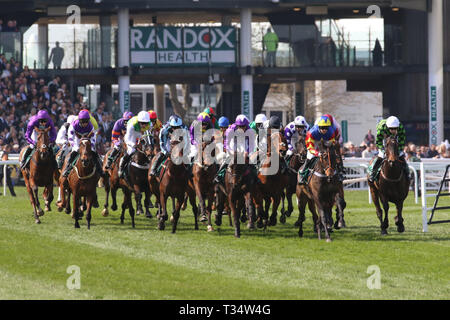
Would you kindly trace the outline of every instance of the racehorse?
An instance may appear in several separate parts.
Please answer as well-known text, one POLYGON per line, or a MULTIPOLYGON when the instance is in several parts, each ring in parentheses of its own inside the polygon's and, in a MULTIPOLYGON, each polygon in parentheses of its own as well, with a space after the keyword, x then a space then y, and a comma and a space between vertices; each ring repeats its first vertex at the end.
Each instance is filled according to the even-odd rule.
POLYGON ((277 212, 282 196, 284 199, 284 190, 288 182, 288 176, 281 171, 281 164, 284 159, 282 153, 287 150, 287 142, 281 130, 272 133, 266 138, 271 140, 267 144, 267 149, 266 156, 262 161, 260 166, 261 168, 258 177, 261 182, 260 186, 259 186, 265 202, 265 216, 268 216, 269 206, 272 202, 272 213, 269 220, 269 225, 275 226, 277 222, 277 212), (278 167, 275 174, 265 174, 266 170, 273 165, 271 157, 278 157, 278 167), (278 145, 275 149, 274 141, 278 141, 278 145), (273 151, 276 155, 271 156, 273 151))
POLYGON ((76 162, 67 179, 69 187, 72 193, 73 201, 72 216, 75 221, 75 228, 80 228, 79 222, 81 210, 80 211, 81 198, 86 196, 87 208, 87 212, 86 217, 88 230, 90 227, 92 206, 97 196, 96 191, 97 184, 101 175, 96 170, 95 160, 91 146, 90 136, 92 133, 85 137, 81 136, 77 134, 80 140, 79 157, 76 162))
POLYGON ((214 178, 217 172, 218 167, 213 158, 215 155, 215 149, 211 154, 207 155, 203 154, 206 147, 211 144, 213 140, 209 142, 204 141, 198 151, 201 155, 200 160, 195 160, 192 171, 193 175, 193 183, 196 195, 199 200, 199 204, 201 215, 203 220, 207 217, 208 224, 207 225, 207 231, 213 231, 211 219, 212 205, 214 201, 215 190, 214 187, 214 178), (208 205, 206 207, 206 200, 208 201, 208 205))
MULTIPOLYGON (((233 220, 235 232, 234 235, 236 238, 240 238, 240 216, 243 208, 246 207, 249 220, 248 225, 249 229, 253 229, 254 225, 255 213, 254 214, 255 205, 257 205, 258 215, 259 220, 262 224, 264 219, 264 227, 267 227, 267 216, 264 215, 264 210, 262 210, 262 198, 253 196, 252 191, 257 193, 256 186, 257 176, 251 172, 252 170, 249 164, 249 158, 244 152, 234 151, 234 161, 228 167, 225 174, 225 187, 223 191, 226 194, 229 207, 233 216, 233 220), (237 163, 238 153, 244 158, 245 163, 237 163)), ((217 207, 218 211, 223 209, 223 205, 219 202, 217 207)))
MULTIPOLYGON (((174 210, 171 217, 172 227, 172 233, 175 233, 180 214, 181 207, 185 198, 185 194, 188 189, 188 183, 190 176, 188 169, 183 163, 175 164, 172 158, 172 154, 170 154, 163 164, 159 177, 148 175, 151 192, 156 195, 159 202, 159 212, 157 216, 158 220, 158 230, 165 230, 165 222, 167 219, 167 201, 170 196, 175 200, 174 210)), ((183 149, 178 146, 182 141, 183 137, 179 137, 178 139, 170 139, 171 151, 175 148, 179 148, 178 157, 177 161, 183 157, 183 149)), ((191 205, 194 200, 193 210, 195 223, 195 230, 198 230, 197 209, 195 206, 195 193, 191 193, 190 195, 191 205)))
POLYGON ((105 156, 103 162, 103 168, 106 176, 103 180, 105 190, 106 194, 106 198, 102 215, 106 217, 109 213, 108 209, 109 205, 109 193, 111 193, 111 197, 113 202, 110 208, 114 211, 118 210, 117 209, 117 205, 116 198, 118 188, 122 189, 124 195, 124 199, 121 208, 122 210, 120 218, 121 224, 125 223, 124 222, 124 218, 126 209, 128 208, 131 221, 133 229, 135 226, 135 213, 132 202, 132 193, 126 181, 120 178, 118 173, 119 169, 119 159, 123 156, 126 146, 122 143, 121 151, 118 156, 115 162, 111 165, 110 169, 106 170, 105 168, 107 161, 107 159, 112 149, 109 150, 105 156))
POLYGON ((385 138, 385 145, 386 159, 382 162, 379 179, 373 182, 368 181, 372 198, 376 209, 377 215, 380 221, 381 235, 386 235, 388 234, 387 230, 389 226, 388 214, 390 201, 396 205, 397 215, 395 218, 395 222, 397 226, 397 231, 400 233, 404 232, 405 228, 403 223, 402 210, 404 201, 408 195, 409 187, 409 177, 404 174, 404 165, 399 158, 398 147, 398 141, 396 137, 390 137, 385 138), (381 199, 385 215, 383 220, 383 211, 380 206, 379 202, 381 199))
MULTIPOLYGON (((35 224, 41 223, 39 217, 44 215, 44 211, 40 207, 38 192, 38 187, 42 186, 44 189, 45 211, 51 211, 51 203, 53 199, 53 176, 55 168, 55 162, 49 142, 49 133, 50 127, 45 129, 35 129, 38 135, 34 153, 29 164, 29 168, 25 168, 21 170, 34 211, 35 224)), ((20 153, 20 161, 22 162, 23 153, 28 146, 22 149, 20 153)))
POLYGON ((299 222, 299 236, 303 235, 302 226, 304 219, 304 210, 306 203, 303 194, 305 194, 309 200, 313 200, 315 207, 309 202, 309 207, 312 213, 315 227, 315 231, 317 231, 319 241, 321 238, 321 225, 325 233, 326 241, 331 242, 330 234, 333 224, 332 213, 332 209, 339 191, 339 183, 337 175, 337 159, 339 152, 339 144, 335 142, 324 142, 322 140, 318 143, 319 153, 318 158, 308 179, 308 185, 297 185, 297 197, 299 201, 299 207, 300 213, 299 222), (317 214, 313 208, 317 208, 320 214, 318 217, 317 214))

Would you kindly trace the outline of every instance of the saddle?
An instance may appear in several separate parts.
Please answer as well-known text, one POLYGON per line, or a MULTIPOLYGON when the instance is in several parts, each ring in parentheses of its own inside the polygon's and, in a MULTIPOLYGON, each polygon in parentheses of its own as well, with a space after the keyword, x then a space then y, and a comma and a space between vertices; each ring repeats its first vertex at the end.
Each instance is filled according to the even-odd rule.
POLYGON ((311 161, 308 167, 305 167, 303 173, 302 170, 302 166, 298 171, 298 175, 303 177, 304 179, 304 181, 308 181, 310 177, 314 170, 313 169, 318 160, 317 156, 316 158, 315 156, 311 161))

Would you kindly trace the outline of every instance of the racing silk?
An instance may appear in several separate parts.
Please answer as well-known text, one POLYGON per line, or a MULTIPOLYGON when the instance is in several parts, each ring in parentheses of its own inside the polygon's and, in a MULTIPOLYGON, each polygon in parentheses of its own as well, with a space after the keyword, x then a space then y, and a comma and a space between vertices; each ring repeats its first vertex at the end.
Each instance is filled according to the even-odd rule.
MULTIPOLYGON (((39 128, 39 120, 36 114, 32 117, 31 117, 28 123, 27 128, 25 135, 25 137, 28 143, 32 145, 36 144, 37 135, 35 131, 36 128, 39 128)), ((46 128, 51 127, 51 128, 49 132, 50 143, 51 143, 55 142, 57 134, 56 131, 54 124, 52 120, 49 116, 46 117, 47 121, 47 123, 45 127, 46 128)))
POLYGON ((258 136, 259 132, 259 131, 257 126, 255 122, 256 121, 252 121, 249 125, 249 127, 255 131, 258 136))
MULTIPOLYGON (((291 140, 294 135, 298 134, 296 129, 295 126, 295 122, 293 121, 286 126, 284 130, 284 135, 288 143, 288 148, 289 150, 293 150, 294 148, 291 143, 291 140)), ((308 123, 302 133, 304 137, 307 133, 309 129, 309 126, 308 123)))
POLYGON ((120 145, 121 141, 121 139, 124 136, 122 132, 127 129, 125 125, 125 121, 122 117, 121 119, 118 119, 115 123, 112 131, 111 142, 116 146, 120 145))
MULTIPOLYGON (((392 135, 386 125, 386 119, 383 119, 377 124, 376 145, 379 150, 384 150, 384 135, 388 136, 392 136, 392 135)), ((403 150, 406 143, 406 132, 404 127, 402 123, 400 123, 399 126, 397 134, 398 140, 398 144, 399 152, 403 150)))
POLYGON ((320 140, 324 140, 325 142, 330 141, 332 142, 337 140, 336 139, 335 133, 336 133, 334 126, 330 126, 326 134, 321 134, 318 125, 314 125, 311 130, 307 132, 305 143, 306 141, 306 146, 310 154, 314 156, 318 156, 319 153, 317 144, 320 140))
POLYGON ((59 130, 56 139, 56 144, 64 146, 65 145, 68 143, 68 130, 70 126, 70 123, 64 123, 60 129, 59 130))
MULTIPOLYGON (((76 134, 87 137, 91 132, 95 133, 95 130, 93 124, 89 122, 87 126, 86 127, 82 127, 79 122, 79 120, 77 117, 72 123, 69 127, 68 132, 68 140, 72 148, 72 151, 78 151, 79 147, 79 144, 81 140, 76 134)), ((92 134, 91 138, 90 136, 92 150, 95 151, 96 135, 92 134)))
MULTIPOLYGON (((235 150, 236 148, 233 141, 231 141, 231 133, 236 132, 234 131, 238 130, 238 126, 236 124, 232 124, 226 131, 225 134, 224 149, 229 150, 235 150)), ((254 152, 256 144, 255 143, 255 138, 245 137, 245 151, 249 153, 254 152)), ((251 129, 256 137, 256 134, 254 130, 249 127, 248 124, 244 132, 246 132, 251 129)))
MULTIPOLYGON (((127 147, 127 151, 128 155, 129 155, 135 151, 135 147, 138 141, 142 136, 143 135, 141 126, 140 126, 137 115, 135 116, 130 119, 129 119, 127 124, 126 133, 124 137, 124 142, 126 143, 127 147)), ((148 124, 151 125, 151 122, 148 124)))
POLYGON ((162 128, 163 126, 162 122, 158 119, 156 119, 156 121, 151 130, 152 133, 156 133, 159 134, 159 132, 162 128))
MULTIPOLYGON (((334 119, 334 117, 331 118, 329 117, 326 118, 330 119, 333 129, 334 127, 335 133, 335 137, 336 141, 338 141, 341 146, 343 143, 343 138, 341 134, 341 127, 338 122, 334 119)), ((320 118, 316 120, 315 125, 317 125, 317 124, 320 119, 320 118)))
MULTIPOLYGON (((171 126, 167 122, 160 131, 159 135, 160 145, 161 152, 165 155, 169 155, 171 151, 170 144, 171 126)), ((184 130, 184 135, 183 140, 185 143, 189 143, 189 131, 188 127, 184 124, 182 124, 180 129, 184 130)))
MULTIPOLYGON (((197 145, 199 140, 200 140, 200 137, 195 138, 195 131, 194 129, 196 125, 199 125, 202 130, 201 124, 202 123, 197 120, 194 120, 191 125, 189 129, 191 145, 197 145)), ((206 130, 211 129, 211 126, 209 124, 206 129, 206 130)), ((202 131, 201 133, 203 134, 204 132, 202 131)))

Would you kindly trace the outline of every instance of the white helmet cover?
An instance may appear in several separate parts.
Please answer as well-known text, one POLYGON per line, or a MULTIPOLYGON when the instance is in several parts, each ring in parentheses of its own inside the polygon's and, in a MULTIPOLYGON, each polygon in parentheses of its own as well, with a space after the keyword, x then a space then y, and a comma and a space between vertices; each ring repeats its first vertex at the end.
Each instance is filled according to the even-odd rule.
POLYGON ((386 126, 389 128, 398 128, 400 123, 398 118, 394 116, 389 117, 386 121, 386 126))
POLYGON ((266 122, 267 118, 265 114, 259 114, 257 115, 256 115, 255 119, 255 123, 260 124, 264 123, 265 120, 266 122))
POLYGON ((148 112, 146 111, 140 111, 138 114, 138 121, 141 122, 150 122, 150 117, 148 112))
POLYGON ((303 126, 307 127, 307 123, 305 118, 302 116, 297 116, 294 121, 294 124, 297 126, 303 126))

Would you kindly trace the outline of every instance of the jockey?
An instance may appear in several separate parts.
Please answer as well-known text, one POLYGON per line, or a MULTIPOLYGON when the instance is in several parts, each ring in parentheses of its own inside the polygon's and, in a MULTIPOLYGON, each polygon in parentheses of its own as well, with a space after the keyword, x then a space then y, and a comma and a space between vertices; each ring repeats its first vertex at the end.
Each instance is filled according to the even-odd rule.
POLYGON ((284 135, 287 141, 288 145, 287 157, 290 157, 293 153, 294 146, 292 144, 292 138, 297 136, 301 136, 306 137, 306 135, 309 129, 310 129, 309 125, 306 120, 303 116, 297 116, 294 120, 294 121, 290 123, 285 127, 284 131, 284 135))
POLYGON ((201 126, 202 134, 212 127, 212 124, 210 116, 205 112, 203 112, 198 115, 197 119, 193 121, 191 125, 189 130, 191 139, 191 145, 195 146, 196 144, 197 146, 199 139, 200 141, 199 137, 195 137, 195 126, 201 123, 201 126))
POLYGON ((55 141, 58 146, 64 150, 59 154, 59 155, 57 159, 58 169, 61 169, 62 166, 67 153, 70 149, 70 144, 68 138, 68 130, 71 124, 76 118, 77 116, 73 115, 69 115, 67 119, 66 123, 63 124, 59 130, 57 136, 56 141, 55 141))
POLYGON ((49 127, 51 128, 49 133, 50 143, 53 144, 56 139, 56 130, 53 122, 46 110, 40 110, 35 116, 31 117, 28 123, 26 132, 25 137, 28 143, 29 143, 29 147, 25 151, 22 158, 21 169, 23 169, 27 166, 29 157, 34 148, 37 141, 37 135, 35 130, 36 128, 40 129, 44 129, 49 127))
POLYGON ((265 114, 258 114, 257 116, 256 114, 255 120, 252 122, 251 122, 249 126, 258 134, 259 133, 259 129, 263 127, 263 123, 267 120, 267 118, 265 114))
POLYGON ((183 143, 189 143, 189 128, 185 125, 180 117, 176 115, 172 115, 167 123, 163 127, 160 132, 159 136, 161 152, 156 155, 156 159, 153 164, 150 170, 150 175, 155 177, 157 169, 164 160, 169 156, 171 151, 170 148, 170 137, 174 130, 180 129, 184 130, 183 143))
POLYGON ((95 149, 96 137, 95 130, 93 125, 90 120, 91 116, 89 112, 85 109, 80 111, 77 118, 73 121, 69 127, 68 132, 68 140, 71 146, 71 152, 64 171, 62 175, 66 178, 68 177, 72 168, 73 163, 78 155, 79 146, 81 139, 77 136, 80 135, 83 137, 90 137, 91 145, 94 157, 94 161, 97 171, 103 176, 102 164, 99 156, 95 149))
POLYGON ((218 123, 216 118, 215 116, 215 112, 213 108, 209 107, 203 110, 203 112, 208 114, 211 120, 211 124, 213 128, 218 129, 219 129, 218 123))
POLYGON ((134 116, 132 112, 127 111, 123 114, 122 118, 121 118, 116 121, 112 130, 112 134, 111 141, 113 145, 113 150, 108 157, 107 162, 105 169, 110 169, 111 165, 116 159, 120 152, 122 140, 125 135, 127 127, 127 122, 134 116))
POLYGON ((311 129, 307 132, 306 139, 306 146, 308 151, 307 155, 307 159, 304 164, 299 171, 299 184, 306 184, 307 174, 310 168, 315 162, 316 157, 319 156, 319 151, 318 151, 316 142, 320 141, 322 140, 326 142, 331 141, 335 141, 336 138, 335 133, 335 127, 333 127, 330 118, 322 116, 311 129))
POLYGON ((155 111, 151 110, 149 111, 148 111, 150 118, 151 124, 152 122, 151 129, 151 133, 155 133, 159 135, 159 131, 161 130, 163 126, 161 121, 157 118, 157 115, 155 111))
POLYGON ((130 160, 133 154, 136 150, 135 148, 138 141, 146 131, 150 129, 150 114, 146 111, 140 111, 137 116, 132 117, 127 123, 126 132, 124 136, 124 141, 127 146, 127 151, 125 155, 121 158, 119 166, 119 177, 123 177, 125 167, 130 160))
POLYGON ((407 163, 405 160, 405 155, 403 151, 404 147, 406 143, 406 134, 405 129, 403 125, 396 116, 392 116, 382 120, 377 124, 376 145, 379 150, 378 154, 372 162, 368 169, 369 178, 368 178, 370 182, 374 182, 377 176, 378 170, 382 163, 385 157, 384 142, 385 137, 392 136, 396 136, 398 140, 398 150, 400 159, 404 164, 404 168, 406 177, 409 177, 409 168, 407 163))
POLYGON ((223 143, 223 142, 225 138, 225 134, 227 130, 229 127, 229 120, 227 117, 223 116, 218 120, 219 130, 221 131, 222 139, 222 144, 220 147, 220 149, 224 152, 226 152, 226 149, 224 144, 223 143))
POLYGON ((332 126, 333 126, 335 130, 335 134, 336 140, 342 147, 343 142, 343 138, 341 134, 341 128, 338 122, 329 114, 324 114, 323 116, 327 117, 331 120, 332 126))
MULTIPOLYGON (((88 112, 90 121, 93 126, 93 127, 96 133, 98 130, 98 124, 96 120, 92 115, 88 109, 81 109, 83 110, 79 110, 81 111, 79 112, 84 111, 88 112)), ((77 118, 75 119, 78 119, 78 115, 77 118)))
MULTIPOLYGON (((228 128, 225 133, 224 146, 227 150, 236 150, 236 147, 231 136, 236 130, 240 129, 244 131, 244 133, 251 129, 254 133, 254 130, 250 128, 249 124, 250 122, 246 116, 241 114, 236 117, 235 123, 228 128)), ((228 166, 229 158, 225 158, 220 167, 214 179, 214 183, 221 183, 221 177, 228 166)), ((249 154, 255 150, 255 139, 245 137, 245 142, 245 148, 244 146, 245 153, 249 154)))

